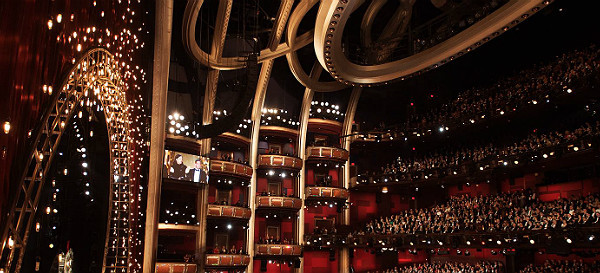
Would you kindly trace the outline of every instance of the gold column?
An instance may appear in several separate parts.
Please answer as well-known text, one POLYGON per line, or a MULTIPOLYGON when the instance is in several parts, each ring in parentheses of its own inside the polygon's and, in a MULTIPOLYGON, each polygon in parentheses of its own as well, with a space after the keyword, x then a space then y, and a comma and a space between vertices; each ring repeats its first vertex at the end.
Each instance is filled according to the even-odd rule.
MULTIPOLYGON (((341 134, 346 137, 342 138, 342 147, 350 152, 351 137, 347 136, 352 133, 352 124, 362 89, 359 87, 355 87, 352 91, 351 96, 349 101, 341 134)), ((340 249, 338 263, 338 269, 340 273, 349 273, 350 263, 349 247, 344 247, 340 249)), ((346 189, 350 189, 350 156, 343 166, 343 184, 346 189)), ((341 219, 340 223, 344 225, 350 225, 350 210, 346 208, 341 215, 341 219)))
MULTIPOLYGON (((199 222, 196 239, 196 252, 197 272, 204 272, 206 249, 207 226, 208 194, 209 188, 207 184, 198 190, 197 197, 197 215, 199 222)), ((219 3, 215 25, 217 26, 212 38, 210 57, 218 61, 221 59, 227 31, 233 0, 220 0, 219 3)), ((213 121, 213 113, 220 71, 213 69, 209 69, 207 76, 207 82, 205 90, 202 121, 202 125, 210 125, 213 121)), ((200 154, 207 156, 211 151, 211 138, 201 139, 201 149, 200 154)))
POLYGON ((156 0, 156 19, 155 32, 153 76, 152 113, 150 143, 148 193, 146 215, 144 247, 143 270, 144 273, 154 273, 157 253, 158 228, 162 175, 164 152, 164 148, 167 96, 171 43, 173 4, 173 0, 156 0))

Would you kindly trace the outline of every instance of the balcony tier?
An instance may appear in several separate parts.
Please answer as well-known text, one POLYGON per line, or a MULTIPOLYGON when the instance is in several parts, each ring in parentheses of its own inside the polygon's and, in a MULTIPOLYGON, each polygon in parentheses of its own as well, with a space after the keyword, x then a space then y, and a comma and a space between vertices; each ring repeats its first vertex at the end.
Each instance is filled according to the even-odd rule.
POLYGON ((210 172, 211 174, 215 173, 222 174, 237 176, 245 178, 251 178, 253 172, 252 167, 244 164, 233 162, 218 160, 210 159, 210 172))
POLYGON ((206 254, 206 268, 242 268, 248 266, 251 261, 251 257, 247 255, 235 254, 206 254))
POLYGON ((302 206, 302 201, 300 198, 290 197, 268 196, 257 196, 256 201, 257 209, 267 209, 276 208, 294 210, 299 210, 302 206))
POLYGON ((156 265, 156 273, 195 273, 197 268, 196 264, 188 263, 184 263, 164 262, 157 262, 156 265))
POLYGON ((250 209, 246 208, 233 206, 223 205, 217 205, 209 204, 207 213, 208 217, 227 218, 245 219, 249 219, 252 213, 250 209))
POLYGON ((260 155, 258 165, 259 168, 280 168, 300 170, 302 167, 302 160, 299 158, 287 156, 279 155, 260 155))
POLYGON ((158 228, 160 230, 170 230, 181 231, 196 232, 198 229, 198 225, 182 224, 173 224, 159 223, 158 228))
POLYGON ((311 132, 315 132, 333 134, 340 134, 343 126, 341 122, 337 121, 318 118, 309 118, 308 121, 308 131, 311 132))
POLYGON ((317 199, 348 199, 349 195, 349 190, 344 188, 326 187, 314 187, 310 186, 306 187, 305 196, 306 199, 312 198, 317 199))
POLYGON ((260 130, 260 134, 262 135, 277 136, 284 137, 295 138, 298 136, 299 132, 297 129, 293 129, 279 126, 263 125, 261 125, 260 130))
POLYGON ((272 244, 256 244, 255 249, 255 256, 259 257, 260 256, 302 256, 302 246, 298 245, 294 245, 272 244))
POLYGON ((306 148, 306 155, 309 160, 313 159, 322 160, 329 160, 334 161, 343 162, 348 160, 349 154, 347 150, 339 148, 331 147, 322 147, 312 146, 306 148))

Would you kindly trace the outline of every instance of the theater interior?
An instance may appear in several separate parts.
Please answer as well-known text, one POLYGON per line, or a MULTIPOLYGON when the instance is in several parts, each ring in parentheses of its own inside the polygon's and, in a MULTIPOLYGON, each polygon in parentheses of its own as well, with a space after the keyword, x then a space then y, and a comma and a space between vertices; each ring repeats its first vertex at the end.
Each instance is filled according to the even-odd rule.
POLYGON ((0 0, 0 110, 0 273, 242 273, 360 273, 475 272, 498 273, 600 272, 600 21, 592 1, 542 0, 255 0, 0 0))

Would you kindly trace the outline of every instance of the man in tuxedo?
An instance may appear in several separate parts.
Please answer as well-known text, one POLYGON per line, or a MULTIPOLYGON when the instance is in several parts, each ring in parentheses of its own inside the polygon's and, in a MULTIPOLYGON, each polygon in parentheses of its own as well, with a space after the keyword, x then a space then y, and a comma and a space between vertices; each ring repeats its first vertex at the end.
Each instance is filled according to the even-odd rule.
POLYGON ((205 174, 202 173, 202 162, 199 158, 195 160, 194 168, 189 171, 187 175, 187 180, 195 182, 200 182, 204 180, 205 178, 205 174))

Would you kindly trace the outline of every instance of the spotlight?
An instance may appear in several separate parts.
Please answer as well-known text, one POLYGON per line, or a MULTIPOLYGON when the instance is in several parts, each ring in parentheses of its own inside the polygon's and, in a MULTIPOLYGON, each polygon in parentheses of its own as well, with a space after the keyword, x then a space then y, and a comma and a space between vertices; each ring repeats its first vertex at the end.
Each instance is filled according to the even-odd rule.
POLYGON ((589 241, 593 241, 595 238, 595 236, 594 235, 590 235, 588 239, 589 241))

